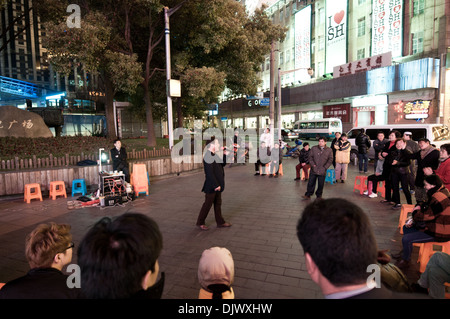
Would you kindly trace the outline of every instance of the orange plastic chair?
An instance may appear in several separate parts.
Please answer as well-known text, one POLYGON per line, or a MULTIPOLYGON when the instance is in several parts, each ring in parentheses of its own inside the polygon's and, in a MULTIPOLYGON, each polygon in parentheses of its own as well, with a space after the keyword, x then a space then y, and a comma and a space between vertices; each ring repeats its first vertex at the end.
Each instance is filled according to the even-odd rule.
POLYGON ((355 190, 359 190, 360 194, 362 195, 365 190, 367 190, 367 184, 366 184, 368 177, 366 176, 357 176, 356 175, 354 184, 353 193, 355 190))
POLYGON ((130 178, 130 181, 135 191, 136 195, 136 197, 138 197, 140 193, 146 193, 146 196, 148 196, 149 192, 148 184, 148 180, 146 166, 145 164, 133 164, 133 171, 130 178))
POLYGON ((406 204, 402 204, 401 210, 399 218, 398 228, 400 229, 400 234, 403 234, 403 227, 407 219, 408 215, 408 214, 412 212, 415 206, 414 205, 406 204))
POLYGON ((260 175, 265 174, 270 174, 270 163, 266 163, 268 164, 261 164, 260 167, 260 175), (263 171, 264 168, 264 173, 263 171))
POLYGON ((55 200, 57 196, 65 196, 63 197, 67 198, 66 190, 64 181, 52 181, 54 182, 50 182, 50 192, 49 197, 53 198, 51 199, 54 200, 55 200))
POLYGON ((38 199, 41 201, 43 201, 42 196, 40 185, 41 184, 35 183, 29 183, 31 184, 26 184, 24 188, 24 201, 25 201, 29 204, 32 199, 38 199))
POLYGON ((435 250, 435 246, 441 247, 441 251, 445 253, 450 254, 450 241, 446 242, 431 242, 423 243, 423 248, 419 258, 419 263, 420 265, 419 270, 422 274, 425 270, 427 264, 429 260, 434 253, 440 250, 435 250))

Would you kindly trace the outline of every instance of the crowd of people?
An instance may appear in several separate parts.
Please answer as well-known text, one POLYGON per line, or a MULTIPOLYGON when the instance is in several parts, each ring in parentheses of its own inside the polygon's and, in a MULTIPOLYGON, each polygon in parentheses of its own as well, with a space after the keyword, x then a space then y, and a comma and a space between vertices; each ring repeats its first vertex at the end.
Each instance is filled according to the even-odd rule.
MULTIPOLYGON (((346 181, 351 147, 345 134, 337 134, 330 147, 326 146, 326 138, 320 138, 317 145, 310 148, 307 142, 303 144, 296 170, 296 181, 302 169, 308 182, 304 199, 310 199, 314 192, 318 199, 308 204, 301 213, 297 226, 297 236, 303 250, 307 272, 327 299, 358 298, 424 298, 423 294, 416 293, 423 290, 432 298, 444 298, 445 292, 444 282, 450 282, 450 256, 443 252, 434 254, 417 283, 410 285, 400 273, 393 274, 389 256, 378 249, 369 218, 359 206, 346 199, 338 198, 322 199, 323 186, 327 169, 334 164, 336 180, 346 181), (381 270, 381 284, 374 278, 368 279, 368 265, 378 265, 381 270)), ((72 260, 74 247, 70 225, 52 223, 40 225, 26 237, 25 252, 30 268, 29 272, 21 277, 7 282, 0 290, 0 299, 44 298, 59 299, 157 299, 162 297, 166 273, 161 272, 158 261, 163 247, 163 236, 157 223, 151 218, 142 214, 129 212, 114 218, 101 218, 82 238, 77 253, 80 270, 80 288, 69 288, 68 277, 62 271, 72 260)), ((374 175, 369 176, 370 186, 367 195, 376 194, 378 181, 386 182, 386 196, 382 203, 391 203, 395 209, 400 203, 399 185, 401 185, 408 204, 412 203, 412 193, 417 197, 411 220, 405 224, 402 240, 403 251, 391 257, 399 259, 397 268, 405 269, 410 261, 413 244, 433 241, 444 242, 450 241, 450 193, 448 188, 450 179, 450 144, 443 145, 438 152, 425 138, 418 141, 418 150, 397 132, 393 130, 386 141, 381 131, 373 145, 378 155, 374 175), (408 188, 414 171, 414 194, 408 188), (412 161, 417 161, 417 170, 411 169, 412 161)), ((233 286, 235 270, 231 252, 223 247, 212 247, 203 251, 198 264, 199 299, 235 299, 233 286)), ((204 164, 205 180, 202 190, 205 194, 205 201, 198 216, 197 225, 203 230, 208 230, 204 223, 210 209, 214 205, 217 227, 231 227, 221 215, 221 194, 225 187, 224 160, 205 160, 204 164)), ((275 174, 282 160, 282 153, 276 143, 269 149, 262 140, 261 147, 265 156, 258 155, 259 165, 271 163, 271 173, 275 174)), ((207 144, 206 156, 213 159, 221 146, 213 137, 207 144)), ((366 152, 372 145, 362 138, 366 146, 357 152, 366 152)), ((359 169, 366 172, 364 163, 359 169)))

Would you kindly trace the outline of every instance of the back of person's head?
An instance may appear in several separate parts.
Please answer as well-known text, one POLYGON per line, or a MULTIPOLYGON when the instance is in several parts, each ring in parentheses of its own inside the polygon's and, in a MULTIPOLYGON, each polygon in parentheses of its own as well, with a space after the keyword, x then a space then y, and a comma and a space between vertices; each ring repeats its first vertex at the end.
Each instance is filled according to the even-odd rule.
POLYGON ((442 187, 443 186, 443 182, 441 178, 437 175, 435 174, 431 174, 433 175, 426 175, 424 179, 424 181, 431 185, 433 185, 438 189, 442 187))
POLYGON ((313 202, 304 209, 297 226, 297 235, 305 253, 309 254, 323 276, 327 278, 330 283, 337 287, 364 283, 368 278, 367 267, 371 264, 377 264, 377 244, 368 218, 361 208, 347 200, 339 198, 332 198, 313 202))
POLYGON ((51 223, 49 224, 42 224, 38 226, 26 237, 25 248, 25 254, 31 268, 49 268, 52 266, 55 256, 59 253, 64 253, 69 246, 72 240, 72 236, 70 232, 71 225, 51 223))
POLYGON ((78 261, 81 273, 81 287, 83 295, 87 298, 115 299, 122 298, 130 298, 142 289, 143 279, 149 271, 158 272, 157 261, 162 249, 162 236, 156 222, 147 216, 136 213, 126 213, 114 219, 105 217, 98 222, 90 229, 81 242, 78 251, 78 261))
POLYGON ((213 299, 222 299, 222 293, 230 289, 230 287, 234 279, 234 262, 231 254, 228 249, 220 247, 213 247, 204 251, 203 252, 199 262, 198 275, 199 282, 202 288, 213 293, 213 299))

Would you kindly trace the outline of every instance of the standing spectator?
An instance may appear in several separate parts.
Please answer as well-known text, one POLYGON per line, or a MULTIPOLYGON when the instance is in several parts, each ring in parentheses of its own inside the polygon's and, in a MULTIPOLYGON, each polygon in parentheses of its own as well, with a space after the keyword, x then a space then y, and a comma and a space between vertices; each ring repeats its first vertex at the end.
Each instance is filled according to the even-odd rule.
POLYGON ((316 180, 318 185, 317 186, 316 195, 318 199, 322 198, 323 189, 327 170, 332 163, 333 157, 331 148, 327 147, 326 143, 326 139, 324 137, 320 137, 318 141, 318 145, 312 147, 309 156, 309 160, 311 168, 309 179, 307 187, 307 191, 303 197, 305 199, 310 199, 314 192, 316 185, 316 180))
POLYGON ((220 247, 212 247, 212 248, 204 250, 200 259, 198 269, 198 277, 201 288, 199 294, 199 299, 234 299, 234 292, 231 286, 234 279, 234 262, 231 254, 228 249, 220 247))
POLYGON ((426 293, 433 299, 445 299, 445 292, 446 288, 444 284, 450 282, 450 255, 443 252, 437 251, 431 257, 428 262, 424 273, 422 273, 417 283, 412 285, 413 289, 417 285, 426 293))
POLYGON ((126 213, 114 219, 105 216, 93 226, 82 239, 78 252, 78 263, 80 267, 81 279, 81 289, 84 298, 93 299, 161 299, 165 278, 163 273, 158 281, 159 266, 158 259, 162 249, 163 242, 161 233, 156 222, 147 216, 136 213, 126 213))
POLYGON ((397 151, 395 144, 397 139, 401 136, 400 132, 394 130, 390 132, 389 137, 389 142, 385 144, 385 147, 379 156, 385 159, 384 160, 383 171, 382 175, 385 182, 385 199, 380 201, 382 203, 387 203, 392 205, 396 204, 392 200, 392 186, 391 177, 392 163, 394 159, 395 155, 397 151))
POLYGON ((383 150, 385 146, 385 144, 389 142, 389 140, 385 138, 384 132, 383 131, 379 131, 377 135, 377 137, 373 142, 373 146, 375 154, 374 155, 374 168, 376 172, 377 163, 379 159, 379 155, 383 150))
POLYGON ((424 178, 425 176, 424 169, 428 167, 433 171, 437 169, 439 165, 439 161, 440 153, 436 148, 432 146, 427 138, 423 138, 418 141, 420 151, 409 155, 410 159, 417 159, 417 172, 415 180, 415 192, 416 202, 419 204, 428 201, 426 190, 424 188, 424 178))
POLYGON ((205 177, 205 181, 202 190, 205 194, 205 200, 199 213, 196 225, 202 230, 206 230, 210 229, 205 224, 206 218, 213 204, 214 206, 215 219, 218 227, 229 227, 232 225, 226 222, 222 216, 221 208, 222 202, 222 193, 225 187, 224 168, 223 168, 226 164, 226 156, 229 152, 224 150, 223 159, 222 161, 216 153, 220 150, 220 145, 218 140, 213 137, 207 144, 208 149, 204 157, 203 162, 205 177))
MULTIPOLYGON (((439 176, 448 190, 450 191, 450 159, 449 161, 450 155, 450 144, 447 143, 440 146, 440 162, 439 166, 435 171, 434 173, 439 176)), ((433 170, 431 168, 427 167, 424 170, 425 175, 429 175, 433 174, 433 170)))
POLYGON ((78 288, 69 288, 67 284, 67 276, 62 273, 62 268, 71 262, 74 245, 72 241, 72 236, 70 232, 71 226, 64 224, 51 223, 38 225, 26 238, 25 245, 25 254, 31 269, 26 275, 6 283, 0 291, 0 299, 70 299, 77 298, 78 294, 78 288))
POLYGON ((261 135, 260 138, 260 143, 265 142, 266 148, 267 146, 270 150, 272 148, 273 144, 273 137, 270 132, 270 129, 268 128, 267 127, 261 135))
POLYGON ((371 142, 369 136, 367 135, 362 131, 356 136, 355 143, 358 148, 358 156, 359 172, 362 173, 362 172, 367 173, 368 167, 368 151, 371 146, 371 142))
POLYGON ((392 183, 392 199, 395 204, 393 205, 392 209, 397 209, 401 208, 400 197, 399 183, 400 183, 408 204, 412 204, 411 195, 408 186, 408 180, 410 165, 410 161, 408 157, 409 152, 406 148, 406 142, 403 138, 399 138, 396 142, 396 149, 397 149, 392 165, 391 179, 392 183))
POLYGON ((347 139, 347 135, 343 132, 340 139, 334 146, 336 151, 335 164, 335 174, 336 180, 341 179, 341 184, 347 179, 347 175, 348 163, 350 162, 350 158, 351 144, 347 139))
POLYGON ((300 150, 299 160, 299 164, 296 165, 296 176, 295 180, 300 180, 300 170, 303 170, 303 173, 305 177, 305 181, 308 180, 309 176, 309 172, 310 166, 309 159, 310 147, 308 142, 305 142, 301 151, 300 150))
POLYGON ((413 223, 406 223, 403 227, 403 232, 402 243, 403 251, 401 255, 401 259, 397 265, 400 268, 406 268, 409 264, 413 247, 413 243, 422 243, 434 241, 445 242, 450 240, 450 214, 450 192, 446 189, 441 180, 437 175, 430 175, 425 177, 424 182, 424 187, 427 191, 428 201, 416 206, 412 213, 412 219, 413 223))
MULTIPOLYGON (((404 132, 403 137, 406 141, 406 149, 412 154, 416 153, 416 152, 420 151, 420 149, 418 143, 413 140, 412 139, 412 133, 408 131, 404 132)), ((415 178, 417 170, 417 164, 416 160, 410 160, 410 172, 408 175, 408 181, 409 187, 411 191, 411 195, 415 193, 415 178)))
POLYGON ((306 268, 311 278, 320 288, 326 299, 343 299, 347 298, 362 299, 400 298, 419 298, 416 295, 391 291, 382 284, 375 289, 375 282, 368 282, 368 265, 377 265, 378 249, 370 220, 360 207, 347 200, 338 197, 319 201, 314 201, 305 208, 297 225, 297 235, 304 252, 306 268))
POLYGON ((335 134, 335 138, 332 141, 330 146, 333 152, 333 168, 336 168, 336 150, 335 145, 339 142, 341 138, 341 134, 340 132, 336 132, 335 134))
POLYGON ((126 150, 122 145, 120 140, 116 139, 114 142, 114 146, 115 147, 110 150, 112 160, 113 168, 114 171, 122 171, 125 176, 125 180, 128 184, 130 182, 130 178, 129 165, 127 161, 127 154, 126 150))
POLYGON ((279 173, 280 165, 282 164, 283 152, 282 148, 279 145, 279 143, 275 143, 274 146, 271 151, 270 173, 269 177, 278 177, 279 173))

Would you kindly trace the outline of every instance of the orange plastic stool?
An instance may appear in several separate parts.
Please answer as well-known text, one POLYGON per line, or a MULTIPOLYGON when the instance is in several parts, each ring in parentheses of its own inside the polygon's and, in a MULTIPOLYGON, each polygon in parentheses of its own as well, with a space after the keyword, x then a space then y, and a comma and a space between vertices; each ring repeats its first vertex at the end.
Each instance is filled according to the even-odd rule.
POLYGON ((33 199, 38 199, 41 201, 43 201, 42 196, 40 185, 41 184, 36 183, 32 183, 30 184, 26 184, 24 190, 24 202, 25 200, 28 204, 33 199))
POLYGON ((282 163, 280 164, 279 165, 279 170, 278 168, 279 175, 283 176, 283 167, 282 163))
MULTIPOLYGON (((306 179, 304 173, 303 169, 301 167, 300 172, 300 176, 301 180, 305 180, 306 179)), ((308 176, 309 178, 310 170, 312 169, 308 168, 308 176)))
POLYGON ((268 164, 261 164, 260 167, 260 175, 264 174, 268 174, 270 173, 269 169, 270 171, 270 163, 266 163, 268 164), (264 165, 264 169, 263 167, 264 165))
POLYGON ((434 249, 435 246, 439 246, 441 247, 441 251, 448 254, 450 253, 450 241, 448 242, 428 242, 423 244, 423 249, 419 259, 420 267, 419 271, 422 273, 425 271, 427 263, 431 257, 437 250, 434 249))
POLYGON ((399 218, 398 228, 400 229, 400 234, 403 234, 403 227, 407 219, 408 215, 408 214, 412 212, 415 206, 410 204, 402 204, 401 210, 399 218))
POLYGON ((7 283, 0 283, 0 290, 5 284, 7 283))
POLYGON ((64 181, 52 181, 54 182, 50 182, 50 192, 49 197, 53 198, 51 199, 54 200, 55 200, 57 196, 65 196, 63 197, 67 198, 66 190, 64 181))
POLYGON ((354 184, 353 193, 355 190, 359 190, 361 195, 362 195, 365 190, 367 190, 367 186, 366 184, 368 177, 366 176, 357 176, 356 175, 354 184), (359 184, 358 182, 359 180, 359 184))
POLYGON ((140 193, 146 193, 146 197, 149 193, 148 182, 148 178, 147 174, 146 165, 144 164, 133 164, 133 172, 132 172, 130 181, 133 187, 136 194, 136 197, 138 197, 140 193))

